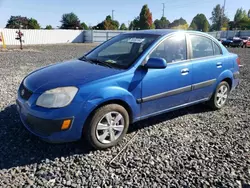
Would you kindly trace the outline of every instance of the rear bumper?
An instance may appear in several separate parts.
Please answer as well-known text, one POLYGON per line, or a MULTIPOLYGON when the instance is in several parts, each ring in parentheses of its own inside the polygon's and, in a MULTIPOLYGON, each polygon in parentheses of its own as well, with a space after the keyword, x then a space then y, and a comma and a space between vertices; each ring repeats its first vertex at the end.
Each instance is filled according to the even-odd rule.
POLYGON ((238 70, 237 72, 233 73, 233 78, 235 79, 239 79, 240 74, 238 70))
POLYGON ((233 73, 233 77, 232 90, 233 90, 238 87, 240 83, 240 78, 239 80, 240 74, 238 70, 237 72, 233 73))

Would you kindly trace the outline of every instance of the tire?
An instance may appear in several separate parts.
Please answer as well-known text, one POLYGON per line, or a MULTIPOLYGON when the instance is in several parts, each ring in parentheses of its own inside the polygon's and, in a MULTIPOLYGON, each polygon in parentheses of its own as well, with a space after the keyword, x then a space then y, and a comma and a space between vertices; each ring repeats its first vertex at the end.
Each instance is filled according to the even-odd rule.
POLYGON ((105 149, 111 147, 115 145, 121 140, 122 140, 126 133, 128 129, 129 125, 129 117, 128 113, 125 108, 120 105, 116 104, 109 104, 104 106, 103 106, 96 110, 92 117, 90 119, 89 123, 87 123, 84 127, 83 135, 84 137, 91 146, 96 149, 105 149), (115 125, 115 120, 116 116, 118 121, 117 120, 115 125))
POLYGON ((223 81, 217 86, 216 90, 212 96, 208 103, 212 108, 212 109, 216 110, 220 109, 224 107, 228 99, 228 97, 230 93, 230 88, 229 84, 225 81, 223 81), (220 100, 219 102, 219 98, 223 98, 220 100), (226 87, 226 91, 222 89, 225 89, 226 87), (224 97, 219 97, 219 96, 223 96, 224 97))

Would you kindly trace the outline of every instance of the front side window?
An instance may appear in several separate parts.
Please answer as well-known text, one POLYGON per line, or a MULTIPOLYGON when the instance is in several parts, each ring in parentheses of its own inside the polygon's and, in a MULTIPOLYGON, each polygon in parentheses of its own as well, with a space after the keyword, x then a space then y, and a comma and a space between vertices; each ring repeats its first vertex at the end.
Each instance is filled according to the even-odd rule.
POLYGON ((96 49, 80 59, 94 63, 97 63, 101 65, 105 65, 110 67, 126 69, 127 68, 134 63, 137 58, 155 41, 158 39, 159 35, 145 34, 124 34, 113 38, 110 40, 104 43, 98 47, 96 49))
POLYGON ((167 63, 175 62, 184 60, 188 59, 187 58, 186 39, 184 34, 180 34, 182 35, 177 35, 169 38, 164 41, 150 54, 150 58, 154 57, 163 58, 165 59, 167 63))
POLYGON ((200 58, 204 57, 213 56, 213 49, 212 40, 206 37, 202 36, 194 35, 190 35, 190 39, 191 41, 193 58, 200 58))

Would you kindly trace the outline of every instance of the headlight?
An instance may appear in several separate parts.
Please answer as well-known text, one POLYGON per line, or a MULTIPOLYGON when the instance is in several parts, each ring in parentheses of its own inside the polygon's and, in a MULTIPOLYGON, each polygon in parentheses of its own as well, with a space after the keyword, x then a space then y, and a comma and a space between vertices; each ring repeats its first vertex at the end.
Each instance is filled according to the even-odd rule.
POLYGON ((47 108, 57 108, 64 107, 71 103, 71 102, 75 96, 78 90, 78 88, 74 87, 59 87, 61 88, 57 88, 49 90, 43 93, 37 100, 36 105, 47 108))

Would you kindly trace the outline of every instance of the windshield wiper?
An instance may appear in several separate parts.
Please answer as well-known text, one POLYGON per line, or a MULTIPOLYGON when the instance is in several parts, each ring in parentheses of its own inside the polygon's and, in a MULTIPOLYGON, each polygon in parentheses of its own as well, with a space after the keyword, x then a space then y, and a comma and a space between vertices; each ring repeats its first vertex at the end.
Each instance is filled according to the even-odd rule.
POLYGON ((79 58, 79 60, 84 61, 89 61, 89 60, 86 56, 82 56, 84 57, 79 58))
MULTIPOLYGON (((96 63, 100 65, 100 64, 103 65, 104 65, 110 68, 114 68, 111 64, 104 61, 102 61, 98 59, 86 59, 89 61, 96 63)), ((86 57, 85 56, 85 58, 86 58, 86 57)))

